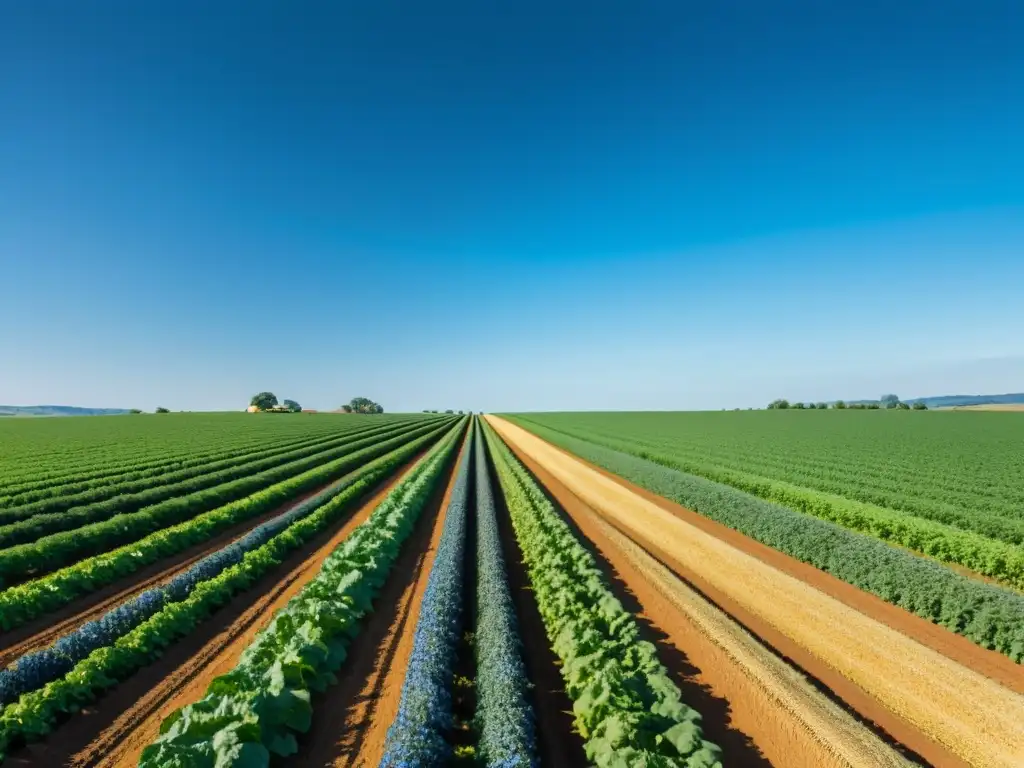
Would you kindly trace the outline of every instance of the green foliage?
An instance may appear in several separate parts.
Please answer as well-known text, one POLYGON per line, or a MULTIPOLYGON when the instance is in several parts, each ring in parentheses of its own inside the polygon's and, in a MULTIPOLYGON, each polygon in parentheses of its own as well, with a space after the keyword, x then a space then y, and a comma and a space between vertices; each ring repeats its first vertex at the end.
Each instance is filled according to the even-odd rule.
POLYGON ((130 409, 129 413, 135 415, 144 413, 141 409, 133 408, 131 409, 130 409))
POLYGON ((162 407, 158 407, 155 409, 155 413, 160 414, 165 414, 170 413, 169 409, 162 407))
POLYGON ((919 401, 913 403, 912 408, 914 410, 928 410, 928 406, 924 403, 919 401))
MULTIPOLYGON (((214 756, 232 765, 265 764, 271 750, 279 753, 295 741, 289 729, 308 722, 309 690, 294 690, 309 681, 310 659, 340 663, 344 658, 344 647, 355 629, 354 623, 341 632, 337 621, 325 620, 324 599, 328 595, 335 606, 332 616, 354 619, 368 611, 372 575, 357 585, 348 576, 353 566, 367 568, 365 559, 337 567, 339 550, 352 551, 358 531, 371 523, 399 490, 409 491, 408 479, 398 486, 376 512, 330 555, 318 577, 283 609, 243 656, 239 666, 252 665, 261 648, 272 647, 272 665, 267 670, 265 653, 260 674, 247 678, 263 686, 243 706, 225 706, 216 718, 186 720, 186 724, 197 724, 199 733, 174 746, 165 762, 161 746, 148 748, 142 760, 154 749, 162 755, 157 765, 171 765, 188 754, 193 761, 189 765, 214 765, 214 756), (331 632, 341 636, 341 645, 324 654, 322 640, 331 632), (260 743, 261 725, 269 745, 260 743), (217 731, 225 720, 234 726, 217 731)), ((282 562, 286 555, 338 520, 354 502, 437 436, 429 434, 371 462, 350 477, 334 498, 245 556, 241 562, 198 584, 184 601, 169 604, 112 645, 94 651, 63 678, 22 696, 17 702, 0 711, 0 756, 16 743, 35 740, 48 733, 59 716, 73 712, 144 665, 155 661, 170 644, 188 633, 210 613, 282 562)), ((397 531, 386 526, 377 536, 392 547, 398 544, 389 537, 397 531)), ((215 679, 210 689, 230 689, 229 675, 215 679)), ((436 457, 454 441, 454 432, 428 455, 436 457)), ((416 476, 422 479, 427 462, 421 462, 416 476)), ((421 485, 416 490, 421 507, 425 495, 421 485)), ((168 721, 181 722, 180 709, 168 721)), ((332 680, 329 670, 317 684, 332 680)))
MULTIPOLYGON (((973 493, 941 473, 956 471, 956 456, 931 457, 944 460, 934 474, 922 473, 920 485, 909 482, 905 473, 922 470, 914 465, 895 470, 877 464, 893 461, 885 452, 911 451, 915 433, 906 434, 907 425, 922 425, 918 440, 956 426, 952 420, 936 425, 930 420, 891 423, 868 417, 853 429, 847 419, 802 427, 795 422, 776 435, 760 434, 748 450, 727 442, 732 429, 745 428, 744 439, 754 438, 757 423, 721 425, 722 435, 706 432, 688 440, 683 433, 673 437, 625 425, 618 437, 566 423, 555 417, 529 416, 530 424, 558 426, 563 432, 691 474, 719 482, 800 511, 897 544, 949 563, 958 564, 1013 585, 1024 586, 1024 522, 1014 511, 1014 506, 994 500, 990 487, 980 486, 974 477, 967 488, 976 488, 973 493), (879 441, 876 453, 861 449, 862 462, 856 462, 857 448, 879 431, 894 442, 889 446, 879 441), (815 456, 796 448, 811 438, 819 453, 815 456)), ((927 446, 935 443, 915 446, 919 461, 925 461, 927 446)), ((950 440, 948 451, 963 450, 950 440)), ((1007 489, 1013 499, 1012 477, 1006 478, 1012 483, 1007 489)), ((584 416, 580 425, 593 419, 584 416)), ((979 432, 975 438, 988 439, 979 432)))
MULTIPOLYGON (((971 560, 973 566, 1001 575, 1011 583, 1023 583, 1020 548, 917 518, 823 494, 808 497, 805 490, 776 481, 764 481, 750 487, 787 504, 771 503, 732 486, 750 479, 737 470, 728 470, 728 485, 657 463, 656 456, 634 443, 633 448, 613 449, 614 439, 571 434, 538 423, 551 423, 561 430, 573 419, 585 424, 592 418, 615 421, 617 416, 636 419, 634 425, 645 421, 642 414, 556 414, 514 418, 522 426, 574 453, 653 491, 865 590, 962 635, 985 648, 995 649, 1019 662, 1024 660, 1024 595, 960 575, 944 566, 843 527, 864 525, 872 535, 913 544, 938 557, 971 559, 976 555, 984 561, 971 560)), ((908 423, 921 430, 954 428, 936 424, 940 419, 889 420, 863 416, 861 425, 898 423, 906 431, 908 423)), ((849 462, 857 444, 850 443, 845 454, 824 455, 834 463, 849 462)), ((752 420, 744 425, 730 425, 749 439, 758 422, 752 420)), ((790 467, 799 451, 780 451, 779 459, 790 467)), ((801 428, 787 431, 788 446, 797 445, 792 435, 810 435, 801 428)), ((828 419, 844 432, 855 419, 828 419)), ((898 433, 894 427, 880 427, 885 433, 891 442, 898 433)), ((941 456, 942 461, 956 461, 956 456, 941 456)), ((980 432, 973 436, 982 441, 989 437, 980 432)), ((868 472, 871 466, 857 467, 857 472, 868 472)), ((698 414, 677 414, 683 418, 698 414)), ((664 423, 668 416, 658 413, 664 423)))
POLYGON ((268 410, 278 405, 278 398, 272 392, 262 392, 251 397, 250 406, 254 406, 263 411, 268 410))
POLYGON ((426 504, 462 432, 462 427, 454 430, 397 485, 364 523, 358 526, 326 559, 318 575, 290 600, 244 652, 234 670, 213 680, 203 698, 171 714, 162 723, 159 737, 143 751, 139 767, 239 765, 268 765, 271 755, 286 757, 297 751, 296 736, 309 730, 312 712, 311 695, 338 681, 335 675, 347 656, 347 647, 359 633, 359 621, 372 610, 372 602, 391 569, 418 516, 426 504), (239 755, 251 755, 247 763, 239 755))
POLYGON ((900 401, 899 397, 894 394, 886 394, 881 397, 879 401, 882 407, 887 409, 896 408, 900 401))
MULTIPOLYGON (((353 442, 340 457, 326 463, 321 459, 303 460, 311 466, 303 472, 271 470, 256 477, 262 490, 174 525, 169 525, 188 513, 188 506, 174 502, 148 516, 144 512, 116 517, 108 521, 73 532, 44 538, 34 544, 0 551, 0 571, 15 575, 42 562, 72 561, 98 542, 106 544, 147 531, 154 531, 133 543, 68 565, 44 577, 23 583, 0 592, 0 628, 6 630, 68 603, 80 595, 93 591, 158 559, 181 551, 233 525, 269 510, 294 497, 338 478, 363 464, 419 437, 447 429, 448 423, 426 422, 424 426, 389 439, 369 438, 364 448, 353 442)), ((239 482, 251 481, 255 478, 242 478, 239 482)))
POLYGON ((844 401, 840 400, 834 403, 832 407, 835 409, 846 409, 846 405, 844 401))
POLYGON ((383 407, 369 399, 364 397, 357 397, 352 399, 347 409, 348 412, 367 414, 379 414, 383 413, 383 407))
POLYGON ((283 406, 292 412, 301 412, 302 409, 300 404, 293 400, 287 399, 283 401, 283 406))
POLYGON ((614 596, 594 560, 527 472, 489 427, 484 431, 508 505, 514 529, 552 649, 559 658, 567 694, 572 699, 575 724, 586 741, 587 758, 600 768, 617 768, 621 766, 721 766, 719 747, 703 739, 699 713, 681 701, 681 693, 657 658, 656 647, 641 638, 638 623, 614 596))
POLYGON ((782 399, 777 399, 768 404, 768 409, 786 409, 790 408, 790 404, 788 400, 782 399))

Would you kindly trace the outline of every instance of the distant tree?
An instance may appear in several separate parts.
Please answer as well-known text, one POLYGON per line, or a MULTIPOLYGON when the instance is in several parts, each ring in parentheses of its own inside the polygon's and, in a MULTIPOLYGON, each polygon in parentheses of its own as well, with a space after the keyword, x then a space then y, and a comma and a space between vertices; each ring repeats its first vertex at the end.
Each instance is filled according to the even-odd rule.
POLYGON ((346 413, 352 413, 353 409, 351 405, 341 405, 341 410, 346 413))
POLYGON ((880 399, 881 406, 885 408, 896 408, 900 400, 896 394, 885 394, 880 399))
POLYGON ((250 406, 254 406, 263 411, 268 410, 278 405, 278 399, 272 392, 262 392, 252 397, 250 402, 250 406))
POLYGON ((463 415, 463 410, 459 410, 457 411, 458 415, 463 415))
POLYGON ((880 403, 874 402, 873 403, 869 403, 864 406, 866 409, 875 410, 881 409, 880 403))
POLYGON ((169 409, 162 407, 158 407, 155 409, 155 413, 159 414, 163 414, 170 413, 169 409))
POLYGON ((911 406, 908 404, 904 402, 899 402, 896 407, 899 409, 904 410, 910 410, 911 406))
POLYGON ((429 409, 424 409, 423 408, 422 413, 430 413, 429 409))
POLYGON ((924 403, 919 401, 913 403, 912 408, 914 410, 928 410, 928 406, 924 403))
POLYGON ((787 400, 783 399, 777 399, 773 401, 768 405, 768 409, 786 409, 790 408, 790 404, 787 400))
POLYGON ((827 409, 828 407, 827 403, 823 402, 818 402, 816 406, 817 409, 827 409))
POLYGON ((133 408, 131 409, 130 410, 130 414, 142 414, 143 412, 141 409, 133 408))
POLYGON ((292 412, 301 412, 302 409, 300 404, 293 400, 285 399, 283 402, 283 406, 292 412))
POLYGON ((383 413, 383 408, 378 404, 368 398, 362 397, 356 397, 351 400, 349 404, 352 412, 368 414, 378 414, 383 413))
POLYGON ((453 410, 452 409, 448 409, 444 412, 447 414, 453 414, 453 410))
POLYGON ((835 409, 845 409, 846 405, 844 401, 840 400, 834 403, 832 407, 835 409))
POLYGON ((794 409, 805 409, 805 406, 803 402, 794 402, 790 407, 794 409))

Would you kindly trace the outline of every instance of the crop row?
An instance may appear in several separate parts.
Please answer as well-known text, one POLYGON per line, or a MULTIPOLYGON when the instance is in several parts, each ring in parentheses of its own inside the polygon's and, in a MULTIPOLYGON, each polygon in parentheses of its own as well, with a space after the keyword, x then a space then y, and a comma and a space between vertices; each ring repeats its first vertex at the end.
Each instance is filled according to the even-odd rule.
POLYGON ((845 412, 812 413, 758 411, 734 413, 645 413, 529 414, 523 418, 588 439, 596 436, 644 442, 662 453, 777 478, 859 500, 895 508, 910 498, 925 505, 930 501, 952 504, 968 510, 995 511, 1010 517, 1020 517, 1024 489, 1016 479, 1024 472, 1024 438, 1017 415, 974 413, 892 414, 845 412), (827 480, 832 487, 817 486, 816 482, 827 480))
MULTIPOLYGON (((146 417, 132 418, 5 420, 0 426, 0 472, 3 476, 3 488, 36 484, 121 466, 161 460, 174 456, 183 457, 208 450, 211 445, 225 445, 248 439, 270 443, 302 436, 329 435, 360 427, 359 420, 331 417, 301 417, 278 419, 256 417, 246 414, 181 414, 166 418, 146 417)), ((385 415, 372 419, 377 423, 419 420, 414 417, 385 415)))
POLYGON ((421 448, 433 436, 421 438, 403 446, 333 483, 325 489, 286 512, 258 526, 244 536, 201 560, 163 585, 146 590, 134 598, 117 606, 98 619, 87 623, 60 638, 51 647, 24 655, 8 669, 0 670, 0 705, 7 704, 26 692, 37 688, 64 675, 94 650, 111 644, 168 604, 184 600, 198 584, 213 578, 227 568, 241 561, 248 552, 255 550, 297 521, 307 516, 352 486, 367 478, 371 479, 421 448))
POLYGON ((118 511, 130 511, 151 502, 141 492, 150 490, 158 486, 171 486, 182 481, 203 476, 211 476, 206 487, 219 482, 216 473, 245 465, 250 472, 259 471, 253 463, 268 462, 279 456, 281 463, 325 450, 345 441, 352 441, 354 435, 367 436, 395 426, 373 424, 370 428, 353 432, 318 436, 281 445, 247 445, 241 449, 223 450, 203 460, 195 460, 185 467, 170 468, 165 466, 158 469, 112 479, 84 481, 80 483, 42 489, 11 498, 12 503, 5 504, 0 513, 0 524, 14 522, 35 516, 59 512, 116 497, 122 497, 116 507, 118 511))
MULTIPOLYGON (((17 520, 0 526, 0 549, 37 541, 46 536, 70 530, 79 531, 82 527, 107 520, 117 515, 126 515, 170 501, 180 505, 197 501, 201 492, 220 487, 216 497, 206 494, 207 504, 212 497, 221 502, 231 499, 226 487, 237 480, 256 478, 263 472, 290 467, 308 467, 335 457, 356 447, 368 445, 382 437, 401 434, 416 427, 399 427, 383 432, 359 433, 343 438, 333 438, 325 443, 278 453, 264 454, 258 457, 207 472, 201 467, 185 470, 175 478, 166 476, 125 484, 129 486, 145 485, 143 489, 125 487, 124 492, 108 489, 97 489, 89 494, 102 499, 63 511, 51 510, 30 515, 35 507, 55 501, 50 499, 37 504, 0 511, 0 521, 17 520)), ((249 484, 242 484, 234 488, 234 493, 245 495, 245 488, 256 487, 249 484)))
MULTIPOLYGON (((44 536, 32 542, 0 550, 0 584, 9 584, 28 575, 43 574, 89 556, 101 553, 183 521, 227 503, 237 501, 286 479, 325 465, 334 465, 365 450, 385 452, 391 448, 439 427, 429 425, 406 429, 383 441, 378 435, 360 439, 326 451, 252 474, 238 474, 217 486, 196 491, 187 495, 169 498, 135 512, 118 514, 88 523, 69 531, 44 536)), ((52 517, 72 516, 84 517, 84 510, 58 514, 52 517)))
POLYGON ((924 479, 879 472, 875 467, 847 461, 835 455, 812 467, 790 459, 784 453, 753 455, 752 450, 723 456, 709 456, 697 448, 667 441, 642 440, 631 437, 601 435, 569 429, 567 433, 663 463, 670 460, 674 467, 696 474, 715 472, 726 474, 738 471, 759 481, 771 479, 945 523, 1011 543, 1024 542, 1024 519, 1021 512, 1021 499, 994 498, 984 486, 940 488, 936 479, 924 479))
MULTIPOLYGON (((358 479, 320 508, 292 524, 257 548, 246 553, 240 561, 194 587, 185 599, 166 605, 133 629, 107 645, 93 651, 62 678, 21 696, 16 703, 0 711, 0 757, 14 745, 32 741, 48 733, 59 716, 77 709, 157 657, 173 642, 186 635, 207 616, 237 593, 249 587, 260 577, 281 563, 284 557, 335 521, 360 497, 422 446, 407 445, 365 467, 358 479)), ((268 631, 271 635, 282 628, 296 630, 291 640, 308 643, 308 647, 318 652, 322 635, 295 621, 296 611, 288 612, 295 600, 276 618, 268 631)), ((301 676, 305 670, 304 657, 296 650, 296 656, 290 656, 292 667, 301 676)), ((263 701, 269 709, 281 705, 281 698, 266 689, 263 701)), ((330 593, 321 591, 311 603, 315 614, 330 593)), ((213 742, 230 751, 232 733, 226 738, 214 738, 213 742)), ((278 656, 283 648, 294 649, 286 643, 275 647, 272 653, 278 656)), ((455 436, 454 429, 442 446, 450 445, 455 436)), ((319 581, 329 569, 325 563, 319 581)), ((270 677, 282 671, 276 666, 270 677)))
POLYGON ((519 419, 521 425, 536 432, 582 440, 689 474, 727 485, 761 498, 896 544, 947 563, 957 564, 1020 588, 1024 588, 1024 547, 974 532, 976 528, 1012 541, 1024 535, 1024 521, 1012 521, 980 513, 964 511, 943 517, 971 530, 838 496, 737 470, 720 468, 706 463, 681 460, 675 456, 651 451, 625 439, 577 437, 570 431, 552 430, 533 420, 519 419))
POLYGON ((463 429, 456 428, 403 479, 369 517, 328 556, 317 576, 281 610, 245 651, 233 671, 214 680, 203 698, 172 713, 162 724, 160 736, 144 750, 139 766, 151 768, 179 765, 268 765, 271 755, 287 756, 297 751, 296 735, 308 729, 311 719, 311 691, 321 691, 336 680, 335 675, 345 660, 347 647, 358 634, 362 617, 372 610, 372 602, 391 569, 404 543, 440 478, 463 429))
POLYGON ((529 684, 523 663, 516 616, 507 578, 495 505, 482 430, 477 428, 474 442, 476 525, 476 598, 477 612, 474 637, 476 656, 476 702, 475 729, 478 733, 477 756, 480 763, 487 766, 517 766, 524 768, 537 765, 534 716, 527 695, 529 684))
POLYGON ((585 740, 588 759, 601 768, 630 765, 698 767, 720 765, 720 749, 703 738, 699 713, 681 701, 681 693, 657 658, 655 646, 641 639, 638 623, 613 595, 596 563, 526 471, 487 426, 486 434, 538 606, 551 644, 562 664, 561 671, 568 695, 572 699, 576 726, 585 740))
POLYGON ((967 638, 984 648, 995 650, 1018 662, 1024 661, 1024 594, 960 575, 945 566, 831 522, 762 499, 733 487, 699 477, 523 420, 520 424, 539 436, 611 472, 770 546, 967 638))
MULTIPOLYGON (((268 511, 306 492, 339 478, 365 463, 415 439, 416 433, 408 434, 372 445, 263 489, 247 497, 191 518, 185 522, 159 530, 129 545, 74 563, 44 577, 20 584, 0 593, 0 629, 9 629, 35 617, 56 609, 83 595, 130 574, 151 563, 204 541, 233 525, 268 511)), ((448 429, 450 425, 433 422, 422 428, 428 440, 448 429)))
MULTIPOLYGON (((72 496, 96 488, 163 475, 225 459, 259 451, 280 452, 353 433, 349 430, 291 436, 283 440, 270 440, 265 435, 248 436, 244 439, 222 439, 204 449, 181 454, 174 452, 152 459, 124 459, 111 466, 94 466, 78 473, 0 488, 0 510, 51 498, 72 496)), ((376 426, 363 424, 360 429, 376 426)))

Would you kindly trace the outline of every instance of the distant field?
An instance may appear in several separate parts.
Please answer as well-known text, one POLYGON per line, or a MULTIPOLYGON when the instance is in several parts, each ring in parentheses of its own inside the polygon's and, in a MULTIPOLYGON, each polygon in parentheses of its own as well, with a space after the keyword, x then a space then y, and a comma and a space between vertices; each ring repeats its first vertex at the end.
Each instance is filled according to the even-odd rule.
POLYGON ((1024 587, 1024 481, 1024 423, 1015 415, 866 411, 754 411, 746 412, 646 413, 558 413, 517 415, 516 421, 546 437, 562 435, 578 438, 724 484, 786 506, 969 569, 1018 587, 1024 587))
POLYGON ((1024 412, 1024 403, 1008 403, 1004 404, 991 404, 943 407, 935 410, 956 410, 961 411, 965 410, 972 411, 1009 411, 1024 412))

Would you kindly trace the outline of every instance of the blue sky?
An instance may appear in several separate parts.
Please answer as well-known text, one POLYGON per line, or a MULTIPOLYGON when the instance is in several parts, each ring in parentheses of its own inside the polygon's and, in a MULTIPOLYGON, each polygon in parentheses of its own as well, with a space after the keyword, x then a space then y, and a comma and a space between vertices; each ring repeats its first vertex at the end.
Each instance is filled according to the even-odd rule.
POLYGON ((597 408, 709 408, 760 405, 775 397, 822 399, 1024 389, 1024 7, 1013 2, 564 2, 304 3, 101 0, 95 3, 33 1, 0 6, 0 403, 215 409, 243 407, 262 388, 322 409, 364 394, 395 410, 447 407, 494 410, 597 408))

